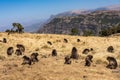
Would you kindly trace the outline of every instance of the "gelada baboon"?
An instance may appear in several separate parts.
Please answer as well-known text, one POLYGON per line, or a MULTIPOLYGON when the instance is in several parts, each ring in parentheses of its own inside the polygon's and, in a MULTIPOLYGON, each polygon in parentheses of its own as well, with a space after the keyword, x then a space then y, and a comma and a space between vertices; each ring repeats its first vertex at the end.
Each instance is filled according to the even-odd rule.
POLYGON ((47 41, 47 44, 51 45, 53 44, 49 41, 47 41))
POLYGON ((114 50, 113 46, 109 46, 107 49, 107 51, 113 53, 114 51, 114 50))
POLYGON ((79 56, 78 55, 76 47, 73 47, 71 53, 71 57, 70 58, 74 59, 78 59, 79 56))
POLYGON ((3 43, 7 43, 7 39, 5 38, 3 38, 3 43))
POLYGON ((57 56, 57 52, 56 49, 53 49, 52 52, 52 56, 57 56))
POLYGON ((82 53, 83 54, 88 54, 90 50, 88 49, 84 49, 82 53))
POLYGON ((71 64, 71 58, 68 56, 67 56, 63 59, 65 60, 64 64, 71 64))
POLYGON ((17 44, 16 47, 22 51, 20 52, 25 52, 25 47, 21 44, 17 44))
POLYGON ((77 42, 80 42, 80 39, 77 39, 77 42))
POLYGON ((36 53, 32 53, 30 57, 32 62, 38 62, 39 60, 38 59, 38 55, 40 54, 36 53))
POLYGON ((7 50, 7 55, 11 55, 15 52, 14 51, 13 47, 9 47, 7 50))
POLYGON ((118 66, 116 59, 113 57, 108 56, 107 59, 109 63, 106 67, 107 68, 112 69, 116 69, 118 66))
POLYGON ((22 53, 20 49, 17 49, 15 53, 17 56, 22 55, 22 53))
POLYGON ((22 65, 28 64, 31 65, 32 63, 30 58, 26 56, 23 56, 23 61, 22 65))
POLYGON ((90 66, 92 61, 93 56, 91 55, 87 55, 87 57, 85 59, 85 66, 90 66))
POLYGON ((63 42, 68 43, 68 40, 66 39, 63 40, 65 41, 63 42))

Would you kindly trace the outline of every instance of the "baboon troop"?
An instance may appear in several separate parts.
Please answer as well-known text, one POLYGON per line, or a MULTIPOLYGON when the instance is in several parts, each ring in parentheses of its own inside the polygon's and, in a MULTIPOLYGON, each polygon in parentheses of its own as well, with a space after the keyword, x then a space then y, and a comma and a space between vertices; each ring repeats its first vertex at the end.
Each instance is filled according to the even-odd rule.
POLYGON ((47 41, 47 44, 51 45, 53 44, 49 41, 47 41))
POLYGON ((77 42, 80 42, 80 39, 77 39, 77 42))
POLYGON ((18 56, 23 54, 22 53, 20 49, 16 49, 16 50, 15 54, 18 56))
POLYGON ((68 43, 68 40, 66 39, 64 39, 64 43, 68 43))
POLYGON ((105 67, 111 69, 116 69, 118 66, 116 59, 113 57, 108 56, 107 59, 107 61, 110 63, 105 67))
POLYGON ((13 47, 9 47, 7 50, 7 55, 9 56, 13 54, 14 52, 14 51, 13 47))
POLYGON ((20 50, 22 51, 20 52, 25 52, 25 47, 21 44, 17 44, 16 47, 20 50))
POLYGON ((76 47, 73 47, 71 53, 71 57, 70 58, 74 59, 78 59, 79 55, 78 55, 76 47))
POLYGON ((84 49, 82 53, 83 54, 87 54, 91 51, 88 49, 84 49))
POLYGON ((22 65, 28 64, 31 65, 32 63, 31 59, 29 57, 25 56, 23 56, 23 61, 22 65))
POLYGON ((57 52, 56 49, 53 49, 52 52, 52 56, 57 56, 57 52))
POLYGON ((39 60, 38 59, 38 55, 40 54, 36 53, 32 53, 30 57, 32 62, 38 62, 39 60))
POLYGON ((3 43, 7 43, 7 39, 5 38, 3 38, 3 43))
POLYGON ((65 60, 64 64, 71 64, 71 58, 68 56, 67 56, 63 59, 65 60))
POLYGON ((107 51, 113 53, 114 51, 114 50, 113 46, 109 46, 107 49, 107 51))
POLYGON ((87 55, 87 57, 85 59, 85 66, 90 66, 92 61, 93 56, 91 55, 87 55))

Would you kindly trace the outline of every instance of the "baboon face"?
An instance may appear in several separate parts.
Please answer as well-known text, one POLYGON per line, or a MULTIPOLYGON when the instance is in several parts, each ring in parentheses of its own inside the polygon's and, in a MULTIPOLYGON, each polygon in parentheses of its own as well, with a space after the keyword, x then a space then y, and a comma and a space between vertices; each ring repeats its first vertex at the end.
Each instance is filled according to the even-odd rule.
POLYGON ((90 50, 88 49, 84 49, 82 53, 84 54, 88 54, 90 50))
POLYGON ((63 40, 65 41, 63 42, 68 43, 68 40, 66 39, 63 40))
POLYGON ((22 53, 20 49, 17 49, 15 53, 17 56, 22 55, 22 53))
POLYGON ((7 39, 5 38, 3 38, 3 43, 7 43, 7 39))
POLYGON ((71 58, 76 59, 78 59, 78 55, 76 47, 73 47, 72 50, 71 54, 71 58))
POLYGON ((71 58, 68 56, 67 56, 63 59, 65 60, 64 64, 71 64, 71 58))
POLYGON ((107 49, 107 51, 113 53, 114 51, 114 50, 113 46, 109 46, 107 49))
POLYGON ((57 52, 56 49, 53 49, 52 54, 52 56, 57 56, 57 52))
POLYGON ((31 59, 29 57, 25 56, 23 56, 23 61, 22 65, 28 64, 31 65, 31 59))
POLYGON ((51 45, 53 44, 49 41, 46 42, 50 45, 51 45))
POLYGON ((77 39, 77 42, 80 42, 80 39, 77 39))
POLYGON ((37 57, 38 57, 39 54, 37 53, 32 53, 31 56, 31 61, 34 62, 38 62, 39 61, 37 57))
POLYGON ((7 50, 7 55, 12 55, 14 52, 13 47, 9 47, 7 50))
POLYGON ((109 63, 106 67, 110 69, 116 69, 118 66, 116 59, 113 57, 109 57, 108 55, 107 59, 109 63))
POLYGON ((85 60, 85 66, 90 66, 92 61, 93 56, 92 55, 88 55, 85 60))
POLYGON ((16 45, 18 49, 19 49, 23 52, 25 52, 25 48, 22 44, 18 44, 16 45))

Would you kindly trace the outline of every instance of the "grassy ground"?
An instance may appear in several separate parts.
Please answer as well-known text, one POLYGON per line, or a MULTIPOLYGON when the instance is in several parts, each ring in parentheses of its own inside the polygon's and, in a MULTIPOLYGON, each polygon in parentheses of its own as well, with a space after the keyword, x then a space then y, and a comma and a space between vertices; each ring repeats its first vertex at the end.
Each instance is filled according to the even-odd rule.
POLYGON ((120 78, 120 38, 119 36, 105 37, 91 37, 73 36, 63 35, 43 34, 32 34, 28 33, 20 34, 15 34, 7 35, 7 33, 0 33, 0 40, 4 39, 2 38, 7 38, 8 42, 9 43, 4 43, 0 42, 0 80, 119 80, 120 78), (30 56, 31 53, 33 52, 37 52, 39 53, 39 57, 38 57, 40 61, 31 66, 27 65, 23 66, 22 64, 21 66, 22 60, 22 56, 19 56, 19 57, 14 54, 10 57, 7 56, 6 52, 7 48, 11 46, 15 48, 13 49, 16 50, 16 44, 19 44, 17 43, 22 44, 25 46, 26 50, 24 54, 30 56), (71 51, 72 47, 76 47, 80 56, 80 59, 78 60, 72 60, 72 64, 70 65, 64 65, 64 57, 71 54, 71 51), (83 49, 87 48, 92 48, 95 50, 89 53, 93 55, 93 62, 91 66, 92 67, 85 67, 84 64, 85 64, 84 60, 86 56, 85 54, 82 54, 83 49), (106 69, 106 67, 105 67, 108 62, 106 61, 106 57, 108 56, 112 56, 116 58, 119 65, 119 67, 118 68, 114 70, 106 69), (106 51, 106 50, 108 46, 113 46, 115 49, 114 53, 110 53, 106 51), (58 56, 56 57, 48 56, 51 54, 52 50, 52 49, 56 49, 58 54, 58 56), (64 38, 68 39, 68 43, 64 43, 64 38), (47 41, 51 41, 52 43, 52 45, 47 44, 47 41), (48 58, 42 58, 42 56, 46 56, 48 58), (80 42, 77 42, 77 39, 80 39, 80 42))

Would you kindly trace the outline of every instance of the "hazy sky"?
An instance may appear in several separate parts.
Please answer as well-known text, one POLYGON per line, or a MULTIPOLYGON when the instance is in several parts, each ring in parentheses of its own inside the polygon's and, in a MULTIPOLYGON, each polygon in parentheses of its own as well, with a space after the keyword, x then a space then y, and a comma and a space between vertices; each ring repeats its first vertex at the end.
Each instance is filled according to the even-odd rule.
POLYGON ((4 26, 12 23, 13 22, 19 22, 30 21, 40 19, 48 18, 50 15, 60 13, 65 11, 81 9, 93 9, 106 6, 117 4, 120 4, 120 0, 0 0, 0 26, 4 26))

